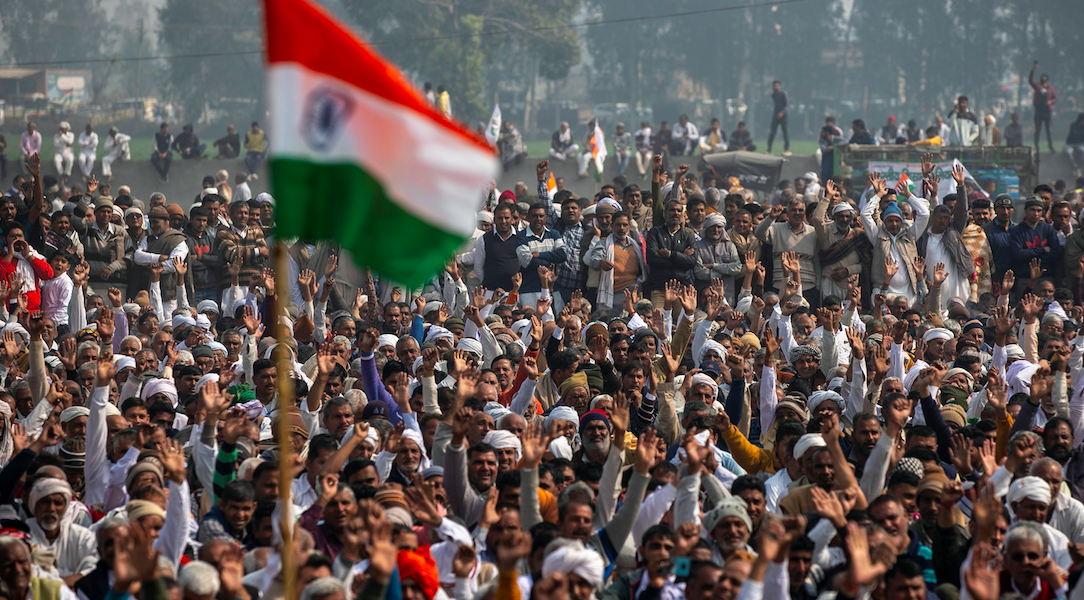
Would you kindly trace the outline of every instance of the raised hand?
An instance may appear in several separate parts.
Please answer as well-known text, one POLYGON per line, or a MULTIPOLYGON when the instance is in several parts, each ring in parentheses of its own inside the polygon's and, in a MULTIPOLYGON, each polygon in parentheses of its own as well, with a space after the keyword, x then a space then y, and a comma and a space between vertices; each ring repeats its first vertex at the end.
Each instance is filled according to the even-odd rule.
POLYGON ((1008 296, 1015 284, 1015 275, 1012 269, 1006 271, 1003 277, 1001 295, 1008 296))
POLYGON ((963 165, 959 163, 954 163, 952 167, 951 172, 953 178, 958 188, 965 185, 965 173, 963 165))
POLYGON ((645 476, 649 475, 651 468, 655 465, 656 459, 656 444, 658 437, 654 429, 649 428, 640 436, 638 440, 634 464, 635 471, 645 476))
POLYGON ((766 362, 768 362, 775 354, 779 349, 780 345, 778 340, 776 340, 774 333, 771 327, 765 329, 763 338, 764 346, 766 350, 766 362))
POLYGON ((890 281, 897 273, 899 269, 898 263, 896 261, 891 255, 886 255, 884 259, 885 277, 886 281, 890 281))
POLYGON ((932 286, 936 288, 941 286, 946 281, 949 274, 946 270, 946 265, 939 261, 935 266, 932 282, 932 286))
POLYGON ((548 451, 549 445, 551 438, 540 423, 535 422, 528 425, 527 429, 523 436, 522 443, 522 449, 521 468, 528 469, 535 468, 541 463, 543 455, 548 451))
POLYGON ((922 176, 924 179, 929 177, 929 176, 933 171, 933 162, 934 156, 930 153, 923 153, 920 158, 922 176))

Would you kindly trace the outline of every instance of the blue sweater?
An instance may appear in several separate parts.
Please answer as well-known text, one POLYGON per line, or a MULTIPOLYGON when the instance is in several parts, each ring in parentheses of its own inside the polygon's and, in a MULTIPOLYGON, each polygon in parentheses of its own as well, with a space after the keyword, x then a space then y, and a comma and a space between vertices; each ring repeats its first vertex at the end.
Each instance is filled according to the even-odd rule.
POLYGON ((1020 277, 1029 272, 1031 259, 1040 258, 1044 273, 1051 274, 1055 264, 1061 256, 1062 248, 1052 225, 1042 220, 1034 227, 1029 226, 1026 222, 1022 222, 1011 229, 1009 235, 1012 254, 1014 272, 1020 277))

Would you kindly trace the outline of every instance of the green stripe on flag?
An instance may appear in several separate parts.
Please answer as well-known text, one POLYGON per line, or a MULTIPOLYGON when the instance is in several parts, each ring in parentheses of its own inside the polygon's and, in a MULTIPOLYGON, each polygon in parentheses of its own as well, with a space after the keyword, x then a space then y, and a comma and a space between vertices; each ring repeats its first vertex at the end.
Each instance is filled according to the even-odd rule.
POLYGON ((277 158, 270 161, 272 186, 276 203, 275 211, 276 235, 279 239, 299 237, 311 240, 325 239, 339 242, 343 248, 350 251, 359 265, 368 267, 379 274, 410 287, 420 286, 441 269, 466 239, 427 223, 399 206, 389 197, 381 184, 356 164, 321 164, 292 159, 277 158))

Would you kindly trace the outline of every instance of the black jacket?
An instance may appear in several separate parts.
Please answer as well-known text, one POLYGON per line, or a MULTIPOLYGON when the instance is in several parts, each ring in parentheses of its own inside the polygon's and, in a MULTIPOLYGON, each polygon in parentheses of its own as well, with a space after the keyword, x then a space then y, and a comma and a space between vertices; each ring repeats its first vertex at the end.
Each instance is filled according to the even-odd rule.
POLYGON ((650 268, 645 287, 649 290, 662 290, 671 279, 676 279, 685 284, 690 283, 690 271, 698 263, 695 252, 696 239, 693 230, 683 227, 671 234, 665 223, 651 229, 646 235, 646 259, 650 268), (662 249, 670 250, 669 256, 664 257, 659 254, 662 249), (685 250, 690 248, 694 250, 693 254, 685 254, 685 250))

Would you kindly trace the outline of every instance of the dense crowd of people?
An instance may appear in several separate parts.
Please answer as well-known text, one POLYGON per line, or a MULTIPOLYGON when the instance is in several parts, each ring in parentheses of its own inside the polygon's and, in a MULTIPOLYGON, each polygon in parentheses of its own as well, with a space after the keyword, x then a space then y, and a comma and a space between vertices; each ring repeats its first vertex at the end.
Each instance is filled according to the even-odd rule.
MULTIPOLYGON (((488 190, 475 234, 441 272, 416 290, 378 276, 338 285, 339 248, 331 241, 283 240, 285 269, 272 267, 274 200, 223 173, 207 177, 188 211, 150 190, 110 189, 90 175, 84 187, 42 173, 37 153, 0 201, 4 254, 0 262, 0 538, 0 595, 15 600, 181 600, 449 598, 671 600, 996 598, 1063 599, 1084 595, 1084 464, 1083 303, 1084 250, 1080 190, 1038 185, 1017 220, 1011 196, 990 196, 954 167, 954 193, 943 195, 929 154, 913 187, 869 173, 857 181, 808 174, 765 196, 655 155, 637 158, 652 186, 607 185, 591 200, 548 187, 549 161, 536 165, 537 189, 488 190)), ((684 154, 736 143, 714 124, 702 134, 683 117, 673 129, 684 154)))

